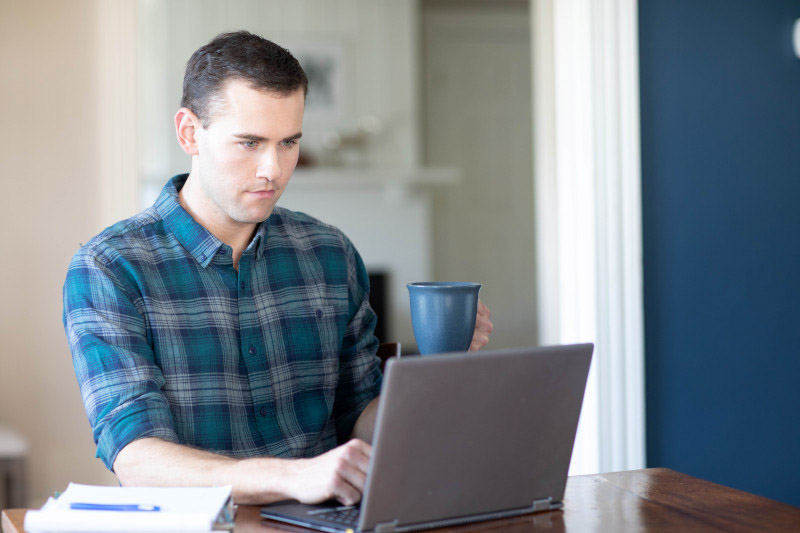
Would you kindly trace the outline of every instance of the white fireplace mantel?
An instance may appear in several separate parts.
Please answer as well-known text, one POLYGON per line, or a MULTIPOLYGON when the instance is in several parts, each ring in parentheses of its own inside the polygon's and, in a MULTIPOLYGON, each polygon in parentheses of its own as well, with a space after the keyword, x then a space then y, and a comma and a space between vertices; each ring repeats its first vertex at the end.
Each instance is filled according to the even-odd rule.
MULTIPOLYGON (((405 193, 415 190, 420 191, 430 187, 439 187, 457 185, 462 179, 462 171, 455 167, 420 167, 408 169, 397 167, 371 166, 317 166, 313 167, 299 167, 295 169, 290 182, 289 190, 296 191, 320 190, 321 188, 380 189, 393 196, 399 191, 405 193)), ((159 175, 158 179, 145 177, 141 183, 141 195, 140 202, 141 208, 149 207, 159 195, 167 178, 159 175)), ((401 194, 404 199, 407 194, 401 194)))
POLYGON ((343 167, 299 167, 295 170, 292 180, 292 187, 341 186, 374 187, 394 187, 398 186, 409 187, 444 186, 457 184, 461 179, 461 171, 454 167, 421 167, 410 169, 372 166, 343 167))

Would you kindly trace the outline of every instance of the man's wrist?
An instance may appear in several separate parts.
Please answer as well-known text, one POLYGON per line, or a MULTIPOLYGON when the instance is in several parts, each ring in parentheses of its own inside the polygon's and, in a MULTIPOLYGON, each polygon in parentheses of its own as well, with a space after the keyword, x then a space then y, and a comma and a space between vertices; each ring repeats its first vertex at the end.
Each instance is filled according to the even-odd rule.
POLYGON ((233 467, 232 477, 234 481, 234 499, 237 503, 248 504, 261 504, 293 498, 291 468, 291 463, 302 459, 284 459, 265 457, 238 460, 233 467))

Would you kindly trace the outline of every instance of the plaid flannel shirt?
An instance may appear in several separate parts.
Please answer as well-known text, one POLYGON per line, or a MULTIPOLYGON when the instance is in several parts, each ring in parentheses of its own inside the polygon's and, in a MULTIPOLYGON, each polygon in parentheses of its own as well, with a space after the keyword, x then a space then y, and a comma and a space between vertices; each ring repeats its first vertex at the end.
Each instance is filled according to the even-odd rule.
POLYGON ((373 334, 376 318, 368 302, 368 273, 352 243, 338 230, 304 214, 278 208, 260 226, 240 260, 238 273, 233 267, 232 250, 191 218, 178 202, 178 191, 188 175, 177 176, 168 182, 152 208, 110 227, 79 249, 70 264, 64 288, 64 323, 85 408, 93 431, 98 455, 110 470, 119 451, 136 438, 155 437, 233 456, 308 457, 318 455, 347 440, 361 411, 379 394, 382 380, 376 353, 378 342, 373 334))

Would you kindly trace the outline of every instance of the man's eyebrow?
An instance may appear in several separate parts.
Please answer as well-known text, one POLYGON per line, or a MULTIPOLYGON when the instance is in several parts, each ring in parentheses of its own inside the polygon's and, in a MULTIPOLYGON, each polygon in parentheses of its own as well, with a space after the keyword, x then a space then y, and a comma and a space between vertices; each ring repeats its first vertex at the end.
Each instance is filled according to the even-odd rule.
POLYGON ((266 138, 255 134, 241 133, 237 133, 232 136, 242 139, 254 141, 263 141, 267 140, 266 138))
MULTIPOLYGON (((263 142, 269 139, 255 134, 242 133, 233 134, 234 137, 246 140, 263 142)), ((298 139, 302 137, 302 131, 297 133, 282 140, 285 141, 298 139)))

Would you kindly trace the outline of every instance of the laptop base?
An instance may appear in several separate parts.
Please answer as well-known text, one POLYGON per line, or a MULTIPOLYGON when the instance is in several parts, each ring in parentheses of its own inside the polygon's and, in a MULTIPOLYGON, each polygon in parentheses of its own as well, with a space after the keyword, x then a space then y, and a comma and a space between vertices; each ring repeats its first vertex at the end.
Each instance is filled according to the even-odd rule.
MULTIPOLYGON (((295 503, 283 503, 261 508, 261 516, 267 519, 331 533, 362 533, 357 524, 357 518, 350 524, 344 524, 324 518, 329 508, 332 513, 339 504, 310 505, 295 503), (305 510, 307 518, 300 518, 299 508, 305 510)), ((491 520, 514 517, 539 512, 561 509, 564 502, 553 502, 550 498, 536 501, 531 507, 504 511, 499 511, 477 515, 471 515, 416 524, 399 525, 397 521, 377 524, 373 531, 377 533, 403 533, 445 527, 450 527, 491 520)))

